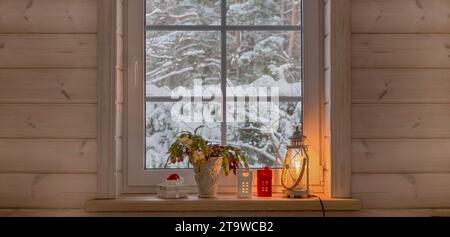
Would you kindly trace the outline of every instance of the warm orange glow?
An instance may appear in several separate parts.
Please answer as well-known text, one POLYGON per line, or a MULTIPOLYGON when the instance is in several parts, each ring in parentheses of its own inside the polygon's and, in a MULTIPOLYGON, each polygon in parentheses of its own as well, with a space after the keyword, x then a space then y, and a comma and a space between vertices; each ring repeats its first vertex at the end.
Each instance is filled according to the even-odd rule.
POLYGON ((301 159, 300 155, 297 154, 292 160, 294 161, 295 172, 297 176, 298 174, 299 176, 301 169, 301 159))

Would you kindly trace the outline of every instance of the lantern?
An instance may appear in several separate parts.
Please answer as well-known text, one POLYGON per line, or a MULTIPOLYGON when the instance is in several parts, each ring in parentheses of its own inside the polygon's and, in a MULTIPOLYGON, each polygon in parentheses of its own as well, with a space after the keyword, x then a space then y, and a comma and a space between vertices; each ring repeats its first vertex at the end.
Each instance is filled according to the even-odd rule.
POLYGON ((262 170, 257 170, 257 196, 262 197, 271 197, 272 195, 272 170, 267 166, 262 170))
POLYGON ((306 138, 301 131, 300 133, 299 127, 296 127, 296 130, 290 138, 291 144, 287 146, 287 151, 284 162, 281 180, 283 187, 285 188, 284 193, 289 197, 308 197, 311 193, 309 185, 309 158, 307 152, 307 145, 305 145, 305 140, 306 138), (304 177, 306 172, 306 179, 304 177))
POLYGON ((238 180, 238 198, 251 198, 252 196, 252 171, 248 170, 241 170, 237 172, 238 180))

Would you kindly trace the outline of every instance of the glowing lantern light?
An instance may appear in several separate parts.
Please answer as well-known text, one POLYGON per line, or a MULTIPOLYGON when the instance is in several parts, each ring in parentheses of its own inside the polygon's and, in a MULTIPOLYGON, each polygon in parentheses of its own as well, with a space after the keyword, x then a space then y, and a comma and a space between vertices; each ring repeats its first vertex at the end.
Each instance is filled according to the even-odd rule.
POLYGON ((287 146, 287 152, 285 157, 283 169, 281 179, 282 184, 285 189, 284 192, 287 197, 308 197, 311 193, 309 185, 309 158, 307 152, 308 147, 305 143, 306 137, 300 132, 299 127, 296 127, 296 130, 290 138, 291 145, 287 146), (306 180, 303 178, 306 171, 306 180))

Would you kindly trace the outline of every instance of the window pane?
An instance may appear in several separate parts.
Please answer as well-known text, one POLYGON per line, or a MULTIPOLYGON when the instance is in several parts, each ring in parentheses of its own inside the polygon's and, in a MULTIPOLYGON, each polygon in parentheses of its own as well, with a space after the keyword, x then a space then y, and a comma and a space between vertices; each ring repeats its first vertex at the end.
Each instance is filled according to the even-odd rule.
MULTIPOLYGON (((170 145, 175 141, 177 133, 184 131, 192 131, 202 124, 206 126, 199 131, 201 135, 213 142, 220 142, 220 122, 216 122, 215 118, 220 117, 220 105, 212 103, 202 106, 202 102, 195 106, 189 102, 163 103, 147 102, 146 105, 146 159, 145 167, 148 169, 157 168, 164 168, 168 157, 167 152, 170 145), (200 118, 206 118, 213 118, 208 122, 204 122, 200 120, 194 120, 200 118), (208 110, 211 116, 202 116, 205 110, 208 110)), ((168 168, 187 168, 187 158, 184 164, 169 164, 168 168)))
POLYGON ((237 117, 244 117, 243 113, 248 113, 244 121, 237 119, 231 122, 231 118, 228 118, 227 135, 227 144, 239 146, 248 158, 249 164, 252 168, 261 168, 267 165, 273 167, 280 167, 280 161, 284 160, 284 155, 286 152, 286 147, 289 143, 288 137, 292 135, 294 126, 299 125, 301 116, 301 102, 281 102, 277 104, 270 104, 269 110, 272 114, 265 114, 260 112, 262 108, 262 103, 257 106, 247 106, 245 110, 238 110, 237 117), (276 151, 279 146, 280 159, 277 160, 276 151))
POLYGON ((220 73, 221 69, 220 56, 220 32, 175 31, 147 31, 146 36, 146 96, 170 96, 172 91, 177 88, 182 88, 192 89, 196 80, 201 80, 201 85, 205 86, 220 85, 220 73))
POLYGON ((274 87, 279 88, 280 96, 301 96, 301 77, 302 73, 301 66, 301 33, 296 31, 271 32, 257 31, 248 31, 236 32, 227 32, 227 85, 234 88, 243 87, 252 87, 256 88, 261 87, 274 87))
POLYGON ((220 24, 220 19, 221 5, 220 0, 146 0, 146 24, 149 25, 216 25, 220 24))
POLYGON ((299 25, 301 21, 301 0, 268 0, 264 1, 258 0, 227 0, 227 24, 230 25, 299 25))

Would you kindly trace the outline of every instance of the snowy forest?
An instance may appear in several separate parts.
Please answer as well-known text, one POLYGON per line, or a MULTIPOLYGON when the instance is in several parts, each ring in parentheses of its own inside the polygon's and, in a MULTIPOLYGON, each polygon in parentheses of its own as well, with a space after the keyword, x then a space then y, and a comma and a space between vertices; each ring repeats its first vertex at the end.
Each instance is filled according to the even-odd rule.
MULTIPOLYGON (((165 30, 157 31, 150 28, 146 32, 146 168, 163 168, 166 162, 168 146, 174 141, 176 134, 182 131, 191 131, 201 124, 206 125, 200 132, 207 140, 221 144, 221 120, 197 122, 175 120, 171 115, 174 108, 179 109, 170 98, 173 92, 180 89, 190 90, 194 89, 194 80, 200 80, 204 90, 221 89, 221 80, 225 80, 227 88, 243 88, 250 87, 279 88, 280 98, 278 106, 279 115, 277 122, 269 116, 259 113, 252 105, 242 114, 234 114, 239 112, 227 110, 227 115, 247 118, 246 122, 226 122, 226 143, 240 147, 248 158, 251 167, 258 168, 268 165, 272 167, 279 167, 286 150, 286 145, 295 125, 299 125, 301 121, 301 103, 300 98, 302 81, 301 54, 301 31, 269 30, 226 31, 226 65, 221 64, 221 30, 197 31, 183 31, 182 28, 172 31, 165 30), (222 66, 226 66, 226 79, 221 77, 222 66), (259 121, 249 121, 249 117, 258 117, 259 121), (291 97, 289 101, 283 99, 291 97)), ((231 26, 235 25, 246 26, 266 26, 301 25, 301 0, 226 0, 226 24, 231 26)), ((146 0, 146 26, 159 25, 221 25, 221 0, 146 0)), ((203 102, 205 106, 213 107, 214 113, 221 113, 220 104, 203 102)), ((170 168, 185 168, 188 164, 174 164, 170 168)), ((233 94, 231 89, 226 95, 245 96, 245 94, 233 94)), ((195 110, 191 113, 203 113, 195 110)))

